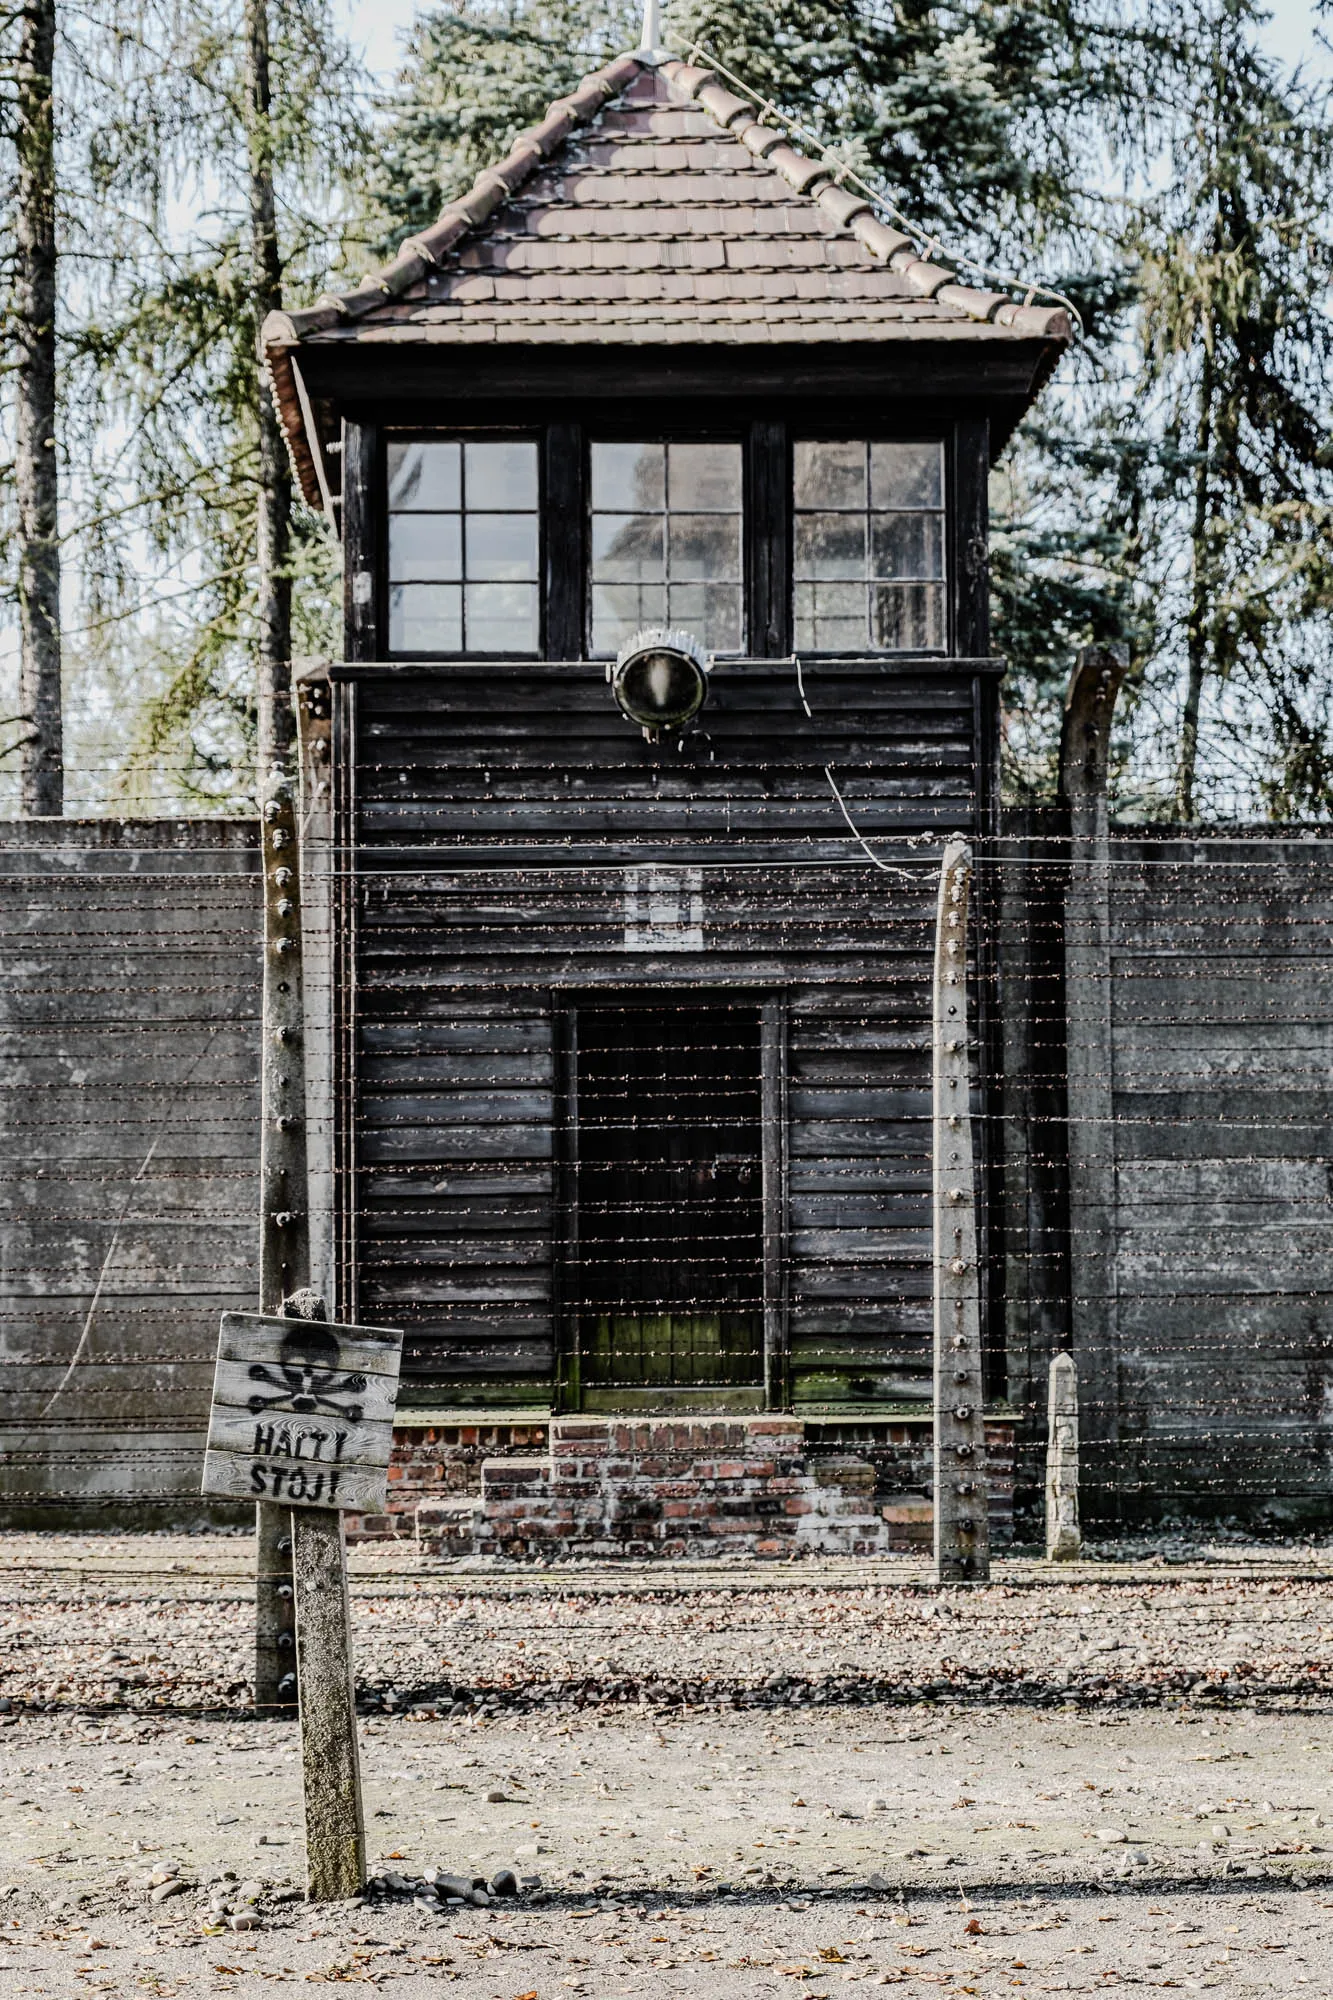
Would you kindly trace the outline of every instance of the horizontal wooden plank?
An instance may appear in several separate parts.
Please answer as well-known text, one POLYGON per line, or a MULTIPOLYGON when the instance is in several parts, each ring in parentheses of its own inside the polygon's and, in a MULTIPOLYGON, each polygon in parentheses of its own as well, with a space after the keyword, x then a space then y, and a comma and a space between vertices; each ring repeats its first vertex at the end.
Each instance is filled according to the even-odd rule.
POLYGON ((410 1205, 436 1197, 466 1201, 476 1197, 505 1199, 511 1196, 547 1194, 553 1184, 551 1166, 487 1161, 418 1164, 399 1171, 373 1169, 360 1162, 357 1185, 359 1201, 388 1205, 400 1200, 410 1205))
POLYGON ((285 1507, 313 1507, 383 1513, 387 1497, 387 1471, 368 1466, 319 1466, 279 1459, 253 1458, 211 1449, 205 1453, 201 1491, 206 1495, 279 1504, 285 1507))
POLYGON ((329 1322, 312 1322, 271 1315, 230 1312, 223 1315, 218 1342, 218 1366, 245 1368, 257 1364, 274 1371, 281 1369, 284 1350, 307 1347, 313 1352, 333 1343, 336 1357, 328 1363, 330 1369, 363 1375, 376 1382, 393 1383, 402 1336, 400 1328, 352 1326, 329 1322))
POLYGON ((363 1266, 360 1278, 360 1295, 367 1306, 382 1307, 411 1303, 424 1307, 436 1304, 471 1305, 489 1303, 547 1302, 552 1295, 551 1273, 540 1267, 524 1272, 514 1269, 491 1273, 464 1269, 454 1272, 439 1265, 392 1272, 379 1262, 363 1266))
MULTIPOLYGON (((498 832, 510 836, 529 829, 545 838, 632 829, 637 837, 692 832, 734 834, 742 830, 771 835, 784 831, 821 831, 843 822, 834 799, 731 801, 725 798, 587 798, 483 800, 458 805, 406 802, 360 805, 356 828, 365 835, 409 839, 419 834, 458 832, 473 836, 498 832)), ((931 779, 898 797, 852 798, 846 802, 862 834, 971 826, 976 810, 974 795, 946 779, 931 779)))
POLYGON ((368 1130, 382 1130, 399 1125, 428 1127, 463 1125, 480 1129, 497 1124, 529 1124, 552 1120, 556 1108, 551 1090, 524 1090, 441 1089, 429 1091, 403 1092, 365 1087, 359 1094, 359 1113, 368 1130))
POLYGON ((405 1358, 404 1373, 419 1382, 424 1379, 467 1383, 475 1380, 513 1378, 550 1382, 554 1365, 554 1348, 550 1337, 543 1339, 529 1337, 507 1341, 460 1340, 437 1337, 427 1346, 414 1343, 405 1358))
POLYGON ((454 1161, 547 1160, 554 1157, 553 1131, 549 1122, 525 1126, 498 1123, 487 1126, 398 1125, 363 1128, 358 1141, 358 1157, 360 1164, 372 1167, 396 1162, 445 1163, 454 1161))
POLYGON ((931 1255, 931 1237, 928 1227, 857 1228, 835 1226, 816 1229, 793 1228, 790 1235, 790 1255, 799 1264, 850 1265, 865 1267, 876 1265, 919 1264, 931 1255))

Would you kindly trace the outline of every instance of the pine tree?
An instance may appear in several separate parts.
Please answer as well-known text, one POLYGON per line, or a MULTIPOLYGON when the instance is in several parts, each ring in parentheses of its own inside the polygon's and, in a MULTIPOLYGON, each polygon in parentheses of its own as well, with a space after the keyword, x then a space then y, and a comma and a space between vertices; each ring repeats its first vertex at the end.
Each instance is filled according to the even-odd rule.
MULTIPOLYGON (((269 0, 271 82, 268 119, 261 119, 254 45, 242 8, 223 16, 206 0, 108 0, 95 12, 73 15, 58 52, 56 169, 61 189, 59 425, 66 477, 61 540, 78 617, 66 620, 67 737, 72 736, 81 806, 236 806, 252 795, 258 715, 291 718, 283 685, 260 705, 255 662, 262 654, 270 696, 292 653, 336 648, 338 551, 329 527, 301 510, 282 545, 287 468, 256 354, 261 317, 284 280, 302 297, 337 273, 353 213, 346 190, 366 137, 364 84, 335 32, 326 0, 269 0), (276 226, 266 220, 264 183, 271 180, 276 226)), ((14 489, 0 479, 0 519, 13 521, 14 489)))
MULTIPOLYGON (((288 568, 291 524, 291 479, 286 450, 271 397, 266 392, 262 356, 257 347, 255 412, 258 466, 255 549, 258 680, 257 723, 258 776, 260 788, 273 768, 289 769, 294 734, 291 676, 291 576, 288 568)), ((271 84, 268 0, 245 0, 245 122, 248 160, 251 318, 261 331, 267 314, 281 308, 283 266, 276 219, 274 106, 271 84)))
POLYGON ((1333 280, 1333 135, 1329 92, 1283 76, 1259 48, 1260 11, 1247 0, 1205 0, 1197 12, 1190 96, 1173 142, 1167 192, 1144 203, 1136 232, 1142 271, 1142 365, 1137 389, 1160 409, 1161 453, 1167 504, 1158 515, 1163 547, 1177 566, 1174 615, 1157 675, 1183 676, 1174 767, 1174 808, 1182 821, 1198 817, 1202 787, 1223 802, 1243 792, 1254 771, 1255 726, 1275 732, 1257 779, 1260 796, 1280 812, 1327 812, 1333 801, 1333 745, 1325 720, 1333 659, 1333 458, 1326 444, 1333 327, 1323 307, 1333 280))
POLYGON ((21 11, 14 111, 17 181, 14 226, 13 338, 17 348, 15 450, 20 635, 19 736, 22 811, 26 814, 60 814, 63 809, 63 773, 57 427, 57 273, 54 84, 56 41, 56 0, 27 0, 21 11))

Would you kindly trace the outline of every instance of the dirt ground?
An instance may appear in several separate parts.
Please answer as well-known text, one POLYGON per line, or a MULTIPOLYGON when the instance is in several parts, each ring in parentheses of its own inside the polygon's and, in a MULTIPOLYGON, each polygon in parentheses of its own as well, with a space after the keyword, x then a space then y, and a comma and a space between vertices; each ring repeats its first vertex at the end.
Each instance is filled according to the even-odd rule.
POLYGON ((910 1563, 542 1573, 448 1570, 400 1546, 354 1552, 353 1585, 368 1849, 373 1870, 402 1886, 350 1909, 305 1904, 297 1725, 247 1714, 252 1550, 243 1537, 8 1537, 0 1546, 0 1994, 252 1994, 260 1984, 375 1983, 410 1998, 448 1987, 477 2000, 563 2000, 563 1995, 830 1995, 851 1984, 941 1987, 955 1993, 1088 1992, 1129 1985, 1333 1995, 1333 1564, 1322 1551, 1203 1550, 1181 1563, 1001 1564, 989 1589, 937 1593, 910 1563), (477 1880, 510 1868, 527 1886, 486 1906, 442 1901, 421 1880, 432 1867, 477 1880))

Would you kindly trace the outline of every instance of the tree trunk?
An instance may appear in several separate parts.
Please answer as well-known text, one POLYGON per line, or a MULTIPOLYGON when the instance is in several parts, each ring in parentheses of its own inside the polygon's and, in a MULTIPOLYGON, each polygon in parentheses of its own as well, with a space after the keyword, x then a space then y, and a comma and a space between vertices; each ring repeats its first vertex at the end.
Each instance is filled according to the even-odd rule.
MULTIPOLYGON (((258 770, 261 790, 274 769, 290 770, 295 732, 291 690, 291 585, 288 571, 291 501, 289 464, 261 355, 257 350, 257 401, 259 456, 257 531, 258 770)), ((269 51, 268 0, 246 0, 245 18, 248 149, 252 270, 252 308, 257 337, 266 315, 282 304, 282 275, 275 216, 269 51)))
POLYGON ((1208 531, 1211 508, 1211 459, 1213 444, 1214 365, 1212 351, 1205 338, 1201 369, 1195 440, 1194 509, 1191 533, 1191 594, 1187 630, 1187 686, 1182 718, 1176 790, 1176 815, 1181 822, 1192 822, 1197 816, 1196 790, 1199 719, 1208 659, 1208 618, 1212 568, 1208 546, 1208 531))
POLYGON ((16 98, 18 187, 15 226, 16 276, 15 300, 18 364, 15 478, 18 515, 18 555, 21 644, 19 705, 22 717, 21 806, 24 815, 60 815, 63 810, 63 765, 56 419, 56 248, 53 74, 56 28, 55 0, 28 0, 23 12, 16 98))

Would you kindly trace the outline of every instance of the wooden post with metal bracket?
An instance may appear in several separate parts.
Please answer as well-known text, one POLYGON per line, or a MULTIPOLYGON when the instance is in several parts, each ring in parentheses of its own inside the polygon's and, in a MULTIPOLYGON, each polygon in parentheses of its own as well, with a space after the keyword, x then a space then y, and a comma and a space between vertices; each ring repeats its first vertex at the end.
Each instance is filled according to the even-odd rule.
MULTIPOLYGON (((285 1298, 309 1284, 309 1251, 299 846, 295 784, 289 776, 276 771, 265 786, 260 806, 264 880, 264 956, 261 1017, 260 1311, 280 1313, 285 1298)), ((297 1699, 297 1664, 291 1520, 287 1510, 261 1503, 257 1505, 256 1638, 253 1699, 259 1712, 293 1708, 297 1699)))
POLYGON ((969 844, 955 835, 946 844, 941 870, 933 985, 933 1220, 934 1374, 934 1564, 937 1583, 985 1581, 989 1576, 989 1534, 975 1200, 971 1135, 967 987, 968 911, 973 862, 969 844))

